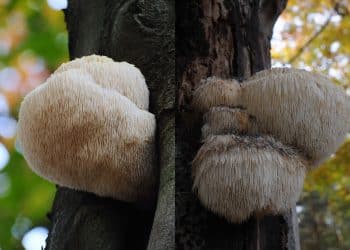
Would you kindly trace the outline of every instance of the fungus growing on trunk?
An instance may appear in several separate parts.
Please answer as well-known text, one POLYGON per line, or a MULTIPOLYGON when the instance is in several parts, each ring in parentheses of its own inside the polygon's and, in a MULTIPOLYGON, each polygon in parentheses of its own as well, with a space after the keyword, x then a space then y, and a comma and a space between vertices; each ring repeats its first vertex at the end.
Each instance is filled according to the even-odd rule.
POLYGON ((196 111, 204 113, 208 111, 213 107, 220 106, 235 107, 239 105, 240 98, 241 94, 241 89, 240 84, 236 81, 232 79, 222 79, 215 77, 210 77, 209 79, 203 80, 197 89, 193 92, 192 106, 196 111))
POLYGON ((208 112, 204 114, 203 120, 204 124, 201 131, 202 133, 202 138, 204 139, 212 135, 235 134, 250 134, 252 135, 257 133, 257 125, 254 117, 249 115, 246 111, 238 108, 232 108, 221 106, 211 108, 208 112))
POLYGON ((282 70, 272 70, 260 73, 264 77, 258 77, 254 79, 243 83, 241 104, 245 107, 248 113, 256 117, 259 127, 259 131, 263 134, 269 134, 287 145, 291 145, 301 150, 310 161, 310 167, 314 167, 320 164, 332 154, 343 142, 347 133, 350 129, 350 97, 339 87, 320 74, 312 73, 303 70, 289 69, 282 70))
POLYGON ((287 145, 299 148, 310 161, 312 167, 319 165, 333 153, 343 142, 347 133, 350 129, 350 97, 338 86, 334 84, 322 75, 301 70, 284 68, 261 71, 247 81, 243 82, 239 88, 238 82, 213 78, 199 87, 194 93, 193 106, 199 112, 207 111, 211 108, 216 106, 241 107, 250 115, 256 118, 256 122, 260 133, 270 135, 287 145), (222 100, 219 99, 222 92, 222 100), (207 97, 208 102, 204 102, 207 97))
POLYGON ((19 114, 18 133, 18 139, 24 155, 32 170, 41 176, 59 185, 96 194, 130 202, 139 201, 146 201, 154 197, 157 174, 154 149, 155 131, 156 124, 154 115, 146 111, 148 104, 148 90, 141 72, 132 65, 125 63, 117 63, 106 57, 91 56, 78 59, 62 66, 41 85, 26 96, 21 105, 19 114))
POLYGON ((246 220, 251 214, 277 214, 285 212, 294 206, 299 197, 303 184, 305 173, 312 168, 317 166, 333 153, 341 144, 350 128, 350 99, 341 88, 333 84, 324 76, 302 70, 282 68, 262 71, 240 84, 233 80, 224 80, 212 77, 202 83, 194 92, 192 106, 197 112, 204 113, 202 132, 203 144, 193 161, 192 170, 194 182, 193 188, 197 193, 200 200, 205 207, 233 222, 240 222, 246 220))
POLYGON ((192 169, 194 180, 193 188, 204 206, 215 213, 224 217, 228 220, 235 223, 244 221, 253 214, 277 214, 285 212, 294 205, 297 201, 301 192, 306 171, 304 162, 297 151, 288 147, 268 136, 260 136, 256 137, 248 136, 222 135, 216 135, 208 138, 197 154, 193 162, 192 169))

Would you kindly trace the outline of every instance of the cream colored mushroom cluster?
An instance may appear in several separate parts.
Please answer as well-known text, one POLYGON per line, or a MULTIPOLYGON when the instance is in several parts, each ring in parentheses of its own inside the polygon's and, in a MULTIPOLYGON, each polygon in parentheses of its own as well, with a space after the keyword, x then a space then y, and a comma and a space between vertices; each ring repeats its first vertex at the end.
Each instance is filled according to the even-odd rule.
POLYGON ((23 151, 24 156, 32 170, 41 176, 59 185, 75 189, 91 192, 101 196, 111 197, 128 202, 150 200, 154 194, 157 176, 155 160, 154 146, 156 124, 154 115, 148 112, 149 100, 149 92, 143 75, 135 66, 125 62, 115 62, 108 57, 92 55, 71 61, 62 65, 41 85, 26 96, 22 102, 19 114, 18 131, 18 140, 23 151))
POLYGON ((193 187, 203 205, 209 209, 233 222, 240 222, 246 220, 251 214, 279 214, 287 211, 295 204, 299 197, 306 172, 317 166, 330 156, 341 145, 350 129, 350 99, 340 87, 332 83, 324 76, 302 70, 281 68, 259 72, 246 81, 239 83, 234 80, 225 80, 213 77, 206 80, 195 90, 192 105, 195 110, 204 113, 204 124, 202 128, 203 144, 194 160, 192 169, 194 181, 193 187))

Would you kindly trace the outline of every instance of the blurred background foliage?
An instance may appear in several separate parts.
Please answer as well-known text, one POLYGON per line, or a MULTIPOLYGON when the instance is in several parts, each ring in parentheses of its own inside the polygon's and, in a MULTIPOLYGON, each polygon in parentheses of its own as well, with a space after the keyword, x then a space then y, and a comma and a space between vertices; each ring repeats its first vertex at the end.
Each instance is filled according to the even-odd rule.
MULTIPOLYGON (((273 67, 280 66, 302 68, 309 71, 321 72, 329 77, 337 84, 343 87, 350 96, 350 69, 349 65, 350 55, 350 0, 307 0, 303 1, 289 0, 287 8, 277 22, 275 26, 272 42, 272 49, 273 67)), ((313 171, 307 176, 302 197, 297 207, 300 228, 301 249, 306 250, 350 250, 350 140, 349 135, 346 143, 326 162, 319 168, 313 171)))
MULTIPOLYGON (((44 81, 57 66, 68 59, 67 40, 63 13, 52 8, 62 8, 66 4, 64 0, 0 0, 0 250, 25 249, 41 249, 48 225, 46 214, 50 211, 55 189, 54 185, 33 174, 27 166, 15 141, 16 123, 19 105, 23 97, 31 90, 44 81)), ((349 64, 350 56, 350 0, 307 0, 303 1, 289 0, 287 8, 276 24, 272 41, 272 49, 273 67, 296 67, 323 73, 329 76, 335 83, 341 85, 350 96, 350 69, 349 64)), ((315 250, 350 249, 350 138, 333 157, 307 177, 302 198, 297 207, 299 218, 301 245, 303 250, 315 250)))
POLYGON ((40 249, 46 234, 49 222, 46 215, 50 210, 55 190, 55 186, 31 172, 21 154, 15 140, 16 124, 19 105, 23 97, 31 90, 44 81, 57 66, 68 59, 67 42, 67 34, 62 11, 55 10, 51 4, 55 1, 37 0, 0 0, 0 246, 0 250, 25 249, 40 249))

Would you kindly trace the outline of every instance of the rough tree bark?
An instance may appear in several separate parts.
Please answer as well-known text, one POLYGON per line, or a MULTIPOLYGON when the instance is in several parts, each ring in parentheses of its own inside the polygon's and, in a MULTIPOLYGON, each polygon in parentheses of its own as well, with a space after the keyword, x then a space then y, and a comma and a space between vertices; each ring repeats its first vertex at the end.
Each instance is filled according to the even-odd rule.
POLYGON ((299 243, 295 211, 281 216, 267 216, 263 218, 252 218, 242 224, 231 224, 204 209, 192 192, 191 173, 190 163, 193 159, 200 146, 200 136, 201 118, 188 108, 192 92, 201 80, 213 75, 225 78, 232 77, 241 80, 258 71, 271 67, 270 50, 270 41, 274 24, 277 18, 286 6, 287 0, 178 0, 176 7, 176 68, 177 94, 176 141, 176 241, 177 249, 198 249, 219 250, 232 249, 238 250, 263 249, 273 250, 282 249, 299 249, 299 243))
POLYGON ((157 121, 157 149, 160 171, 160 179, 157 205, 153 204, 152 208, 146 208, 136 204, 130 204, 64 188, 58 187, 51 214, 52 225, 47 242, 47 249, 51 250, 64 249, 94 250, 101 249, 129 249, 134 250, 147 248, 151 250, 156 249, 173 249, 175 244, 174 226, 175 216, 175 187, 174 183, 175 173, 175 50, 174 34, 175 30, 175 5, 174 0, 159 0, 155 1, 137 0, 122 0, 118 1, 102 0, 69 0, 65 15, 69 37, 69 50, 71 59, 91 54, 97 54, 106 55, 118 61, 127 61, 136 65, 144 74, 150 90, 150 111, 156 115, 157 121))

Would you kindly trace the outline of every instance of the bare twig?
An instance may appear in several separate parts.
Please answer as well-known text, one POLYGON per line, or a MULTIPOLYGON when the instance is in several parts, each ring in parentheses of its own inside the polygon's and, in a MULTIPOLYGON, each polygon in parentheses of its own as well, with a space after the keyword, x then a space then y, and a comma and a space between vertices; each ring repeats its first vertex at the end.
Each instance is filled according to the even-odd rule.
POLYGON ((326 29, 335 13, 340 14, 338 15, 344 16, 348 14, 346 11, 346 13, 342 13, 345 12, 340 10, 342 10, 341 6, 342 7, 340 3, 336 2, 333 7, 329 16, 325 22, 318 31, 313 34, 312 37, 309 38, 304 45, 299 48, 295 55, 288 60, 288 63, 291 64, 295 61, 316 38, 319 37, 322 32, 326 29))
POLYGON ((333 12, 332 14, 330 14, 326 21, 321 27, 313 36, 309 38, 305 44, 301 47, 300 47, 296 53, 288 62, 290 64, 292 64, 305 50, 320 34, 324 31, 329 24, 331 19, 334 14, 333 12))

